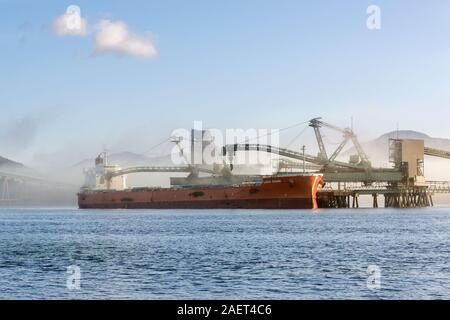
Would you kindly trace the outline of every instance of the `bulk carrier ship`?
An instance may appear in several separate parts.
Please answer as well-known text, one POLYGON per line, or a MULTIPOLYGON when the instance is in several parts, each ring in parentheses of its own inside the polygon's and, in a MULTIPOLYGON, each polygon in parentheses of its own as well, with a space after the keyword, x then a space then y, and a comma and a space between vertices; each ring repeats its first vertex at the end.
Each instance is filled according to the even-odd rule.
POLYGON ((309 173, 285 175, 258 175, 248 176, 231 174, 233 166, 209 169, 204 166, 194 165, 171 167, 137 167, 123 169, 116 165, 108 165, 107 153, 102 153, 95 160, 95 167, 86 171, 86 182, 78 194, 78 204, 80 209, 108 209, 112 208, 131 209, 146 208, 171 209, 175 208, 216 209, 313 209, 318 207, 316 196, 318 188, 324 185, 322 175, 309 173), (170 179, 170 187, 164 188, 141 187, 137 188, 126 188, 126 175, 134 172, 185 172, 189 174, 186 178, 174 177, 170 179), (198 173, 205 173, 210 176, 200 177, 198 173))
POLYGON ((195 186, 172 186, 168 188, 137 188, 122 190, 94 190, 84 189, 78 195, 78 204, 80 209, 97 208, 120 208, 127 209, 150 208, 168 209, 175 208, 217 209, 221 208, 246 209, 312 209, 317 208, 316 194, 318 186, 323 185, 322 176, 313 174, 304 175, 278 176, 261 177, 261 182, 245 182, 235 185, 195 186))

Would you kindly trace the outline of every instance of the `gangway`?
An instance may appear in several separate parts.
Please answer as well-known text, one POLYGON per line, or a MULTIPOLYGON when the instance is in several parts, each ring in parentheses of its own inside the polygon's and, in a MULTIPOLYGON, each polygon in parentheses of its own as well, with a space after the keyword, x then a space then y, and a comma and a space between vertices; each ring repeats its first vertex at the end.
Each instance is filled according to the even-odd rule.
POLYGON ((149 172, 147 173, 156 172, 160 173, 165 172, 178 173, 176 172, 185 173, 200 172, 212 174, 217 173, 213 170, 205 168, 200 167, 186 166, 143 166, 139 167, 133 167, 116 170, 107 172, 105 176, 110 179, 110 178, 129 174, 134 173, 140 173, 149 172))
POLYGON ((437 157, 441 158, 450 159, 450 151, 443 150, 434 148, 426 147, 424 149, 424 154, 430 156, 437 157))

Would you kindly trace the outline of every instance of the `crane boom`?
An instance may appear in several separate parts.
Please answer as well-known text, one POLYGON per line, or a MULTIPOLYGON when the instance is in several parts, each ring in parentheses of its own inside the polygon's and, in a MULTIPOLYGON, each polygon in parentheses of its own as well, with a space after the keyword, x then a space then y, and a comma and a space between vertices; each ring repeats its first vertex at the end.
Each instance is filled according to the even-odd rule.
MULTIPOLYGON (((280 148, 268 145, 256 144, 232 144, 222 147, 222 156, 228 156, 232 159, 233 154, 238 151, 256 151, 277 154, 281 156, 297 160, 303 161, 303 159, 307 162, 323 166, 329 164, 329 162, 324 162, 324 160, 319 157, 317 157, 292 150, 284 148, 280 148)), ((333 161, 332 165, 339 167, 353 169, 365 169, 358 164, 354 164, 337 161, 333 161)))
POLYGON ((448 159, 450 159, 450 151, 442 150, 433 148, 425 147, 424 150, 424 154, 430 156, 438 157, 448 159))
POLYGON ((310 122, 309 126, 313 128, 315 134, 319 149, 319 157, 324 160, 328 162, 328 158, 325 146, 323 142, 322 136, 320 131, 320 127, 324 124, 319 119, 321 118, 315 118, 310 121, 310 122))
POLYGON ((320 153, 325 160, 326 160, 331 164, 333 163, 346 144, 349 139, 351 139, 360 159, 361 164, 367 169, 365 170, 370 170, 371 166, 370 162, 367 155, 358 140, 356 135, 351 128, 340 128, 338 127, 320 120, 322 118, 315 118, 310 120, 310 126, 314 128, 315 133, 316 137, 319 147, 320 153), (344 138, 342 142, 334 152, 330 158, 328 158, 320 130, 321 127, 325 127, 339 132, 343 134, 344 138))

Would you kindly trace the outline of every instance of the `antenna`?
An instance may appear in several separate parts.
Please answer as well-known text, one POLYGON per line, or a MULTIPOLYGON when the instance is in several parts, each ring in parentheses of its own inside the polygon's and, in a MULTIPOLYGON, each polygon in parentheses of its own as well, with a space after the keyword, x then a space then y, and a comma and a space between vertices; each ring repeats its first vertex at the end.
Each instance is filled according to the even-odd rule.
POLYGON ((399 137, 399 123, 397 120, 396 127, 396 138, 398 141, 399 137))
POLYGON ((107 144, 103 144, 103 150, 102 154, 103 152, 104 165, 107 166, 108 166, 108 154, 109 150, 106 145, 107 144))
POLYGON ((303 162, 303 172, 304 174, 306 170, 305 165, 305 152, 306 146, 304 145, 302 146, 303 162))

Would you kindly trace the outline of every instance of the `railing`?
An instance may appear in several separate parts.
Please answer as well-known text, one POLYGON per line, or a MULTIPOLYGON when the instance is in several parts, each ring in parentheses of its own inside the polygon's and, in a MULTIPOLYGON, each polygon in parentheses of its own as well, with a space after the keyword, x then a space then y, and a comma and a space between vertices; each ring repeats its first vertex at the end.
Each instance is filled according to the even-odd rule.
POLYGON ((428 189, 430 192, 437 193, 450 193, 450 181, 427 181, 428 189))

